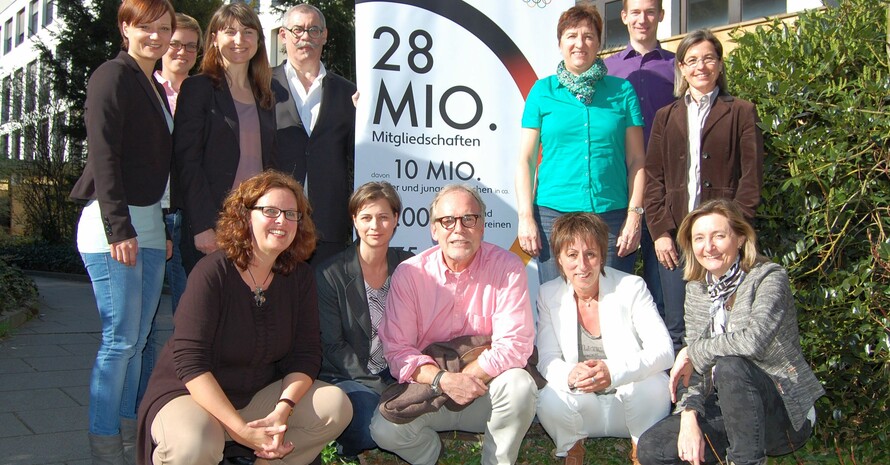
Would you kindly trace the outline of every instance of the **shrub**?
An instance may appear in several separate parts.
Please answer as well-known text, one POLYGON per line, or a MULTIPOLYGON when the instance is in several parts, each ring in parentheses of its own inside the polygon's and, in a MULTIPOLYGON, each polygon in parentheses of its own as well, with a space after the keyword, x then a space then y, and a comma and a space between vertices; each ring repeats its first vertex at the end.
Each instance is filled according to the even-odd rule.
POLYGON ((17 268, 9 265, 0 259, 0 314, 23 307, 36 308, 36 304, 38 293, 37 287, 31 279, 25 275, 17 268))
POLYGON ((888 402, 890 395, 890 354, 887 310, 890 306, 890 191, 890 74, 888 70, 887 5, 877 0, 847 0, 835 7, 803 12, 791 26, 777 20, 746 34, 733 34, 739 46, 726 62, 732 93, 757 103, 766 142, 765 183, 757 223, 762 248, 788 269, 798 302, 802 345, 827 393, 817 404, 820 427, 816 434, 830 447, 834 440, 853 445, 869 441, 886 442, 889 429, 888 402))
POLYGON ((45 271, 81 274, 86 273, 83 263, 73 243, 49 243, 31 238, 15 237, 4 237, 0 242, 0 259, 26 270, 45 271))

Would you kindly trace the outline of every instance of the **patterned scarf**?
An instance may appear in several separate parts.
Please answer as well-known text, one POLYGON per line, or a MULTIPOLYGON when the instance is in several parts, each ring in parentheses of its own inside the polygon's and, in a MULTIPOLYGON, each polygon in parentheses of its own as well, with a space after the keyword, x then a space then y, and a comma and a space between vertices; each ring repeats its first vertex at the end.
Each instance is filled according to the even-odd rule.
POLYGON ((737 256, 736 260, 726 273, 721 278, 715 279, 709 271, 706 275, 706 280, 708 293, 711 300, 710 313, 710 336, 712 337, 719 334, 723 334, 726 329, 726 303, 736 291, 746 274, 740 267, 740 256, 737 256))
POLYGON ((565 87, 580 101, 585 105, 591 105, 595 91, 595 84, 601 80, 607 73, 607 68, 602 59, 597 58, 592 66, 581 74, 576 76, 566 69, 564 61, 561 61, 558 66, 556 75, 559 83, 565 87))

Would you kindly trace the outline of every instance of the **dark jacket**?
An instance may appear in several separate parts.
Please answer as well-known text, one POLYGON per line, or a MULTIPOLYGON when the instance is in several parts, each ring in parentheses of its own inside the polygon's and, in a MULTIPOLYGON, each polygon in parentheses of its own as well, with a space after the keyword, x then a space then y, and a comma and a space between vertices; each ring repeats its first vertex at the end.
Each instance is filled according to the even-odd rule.
MULTIPOLYGON (((356 242, 347 249, 331 258, 316 270, 316 277, 318 293, 323 360, 319 379, 333 384, 343 380, 355 380, 379 393, 392 381, 392 377, 371 374, 367 369, 372 331, 366 292, 356 242)), ((397 265, 414 254, 399 248, 389 247, 387 255, 388 273, 391 277, 397 265)), ((384 370, 384 375, 388 375, 388 370, 384 370)))
MULTIPOLYGON (((226 83, 215 88, 212 81, 207 75, 198 75, 186 79, 181 86, 175 118, 174 143, 174 190, 178 191, 180 201, 177 206, 183 209, 192 235, 197 234, 214 227, 225 198, 234 183, 240 157, 240 135, 236 106, 226 83)), ((275 168, 275 116, 272 109, 265 110, 256 102, 261 133, 262 169, 275 168)))
POLYGON ((349 243, 352 226, 347 203, 353 184, 355 140, 355 108, 351 98, 356 91, 355 84, 331 72, 327 72, 323 82, 321 106, 311 137, 304 127, 289 89, 285 67, 290 65, 286 62, 273 69, 272 89, 276 99, 275 113, 277 121, 278 165, 280 170, 290 174, 302 184, 308 178, 308 197, 313 209, 312 217, 320 242, 349 243))
POLYGON ((164 194, 170 170, 172 150, 172 139, 164 113, 167 106, 164 90, 155 80, 146 77, 134 59, 125 52, 120 52, 117 57, 99 66, 90 77, 84 111, 87 134, 88 156, 84 170, 69 196, 75 200, 98 200, 108 244, 136 237, 136 232, 131 222, 128 205, 147 206, 158 202, 164 194))
MULTIPOLYGON (((764 151, 762 134, 757 124, 759 120, 755 107, 752 103, 726 95, 720 95, 714 102, 701 133, 700 167, 701 171, 701 203, 716 198, 727 198, 735 201, 749 219, 753 218, 759 201, 763 180, 763 165, 764 151)), ((647 181, 644 199, 647 222, 652 238, 656 239, 667 233, 673 236, 688 211, 688 132, 686 101, 681 98, 657 112, 648 145, 646 164, 647 181)))

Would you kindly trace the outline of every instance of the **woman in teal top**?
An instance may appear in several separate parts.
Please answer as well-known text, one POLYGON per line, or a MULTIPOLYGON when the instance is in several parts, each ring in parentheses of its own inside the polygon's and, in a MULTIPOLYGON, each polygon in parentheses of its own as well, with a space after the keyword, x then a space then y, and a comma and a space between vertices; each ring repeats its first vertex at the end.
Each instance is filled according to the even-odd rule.
POLYGON ((557 29, 560 49, 564 59, 557 68, 557 74, 537 81, 528 95, 522 119, 523 128, 516 178, 517 207, 519 218, 518 240, 525 253, 538 257, 539 278, 542 283, 560 276, 550 253, 549 236, 553 221, 564 213, 581 211, 597 213, 610 226, 606 265, 632 274, 636 249, 639 245, 645 177, 644 166, 643 119, 639 103, 631 84, 626 80, 606 75, 606 67, 598 57, 603 20, 594 6, 581 4, 570 8, 561 15, 557 29))

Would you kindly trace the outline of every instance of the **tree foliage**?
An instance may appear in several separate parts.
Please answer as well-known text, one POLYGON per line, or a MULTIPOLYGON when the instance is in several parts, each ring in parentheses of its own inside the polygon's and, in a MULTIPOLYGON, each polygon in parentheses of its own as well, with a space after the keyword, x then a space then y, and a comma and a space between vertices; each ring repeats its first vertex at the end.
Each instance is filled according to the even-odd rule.
POLYGON ((285 0, 281 2, 280 9, 284 11, 291 6, 306 2, 320 9, 325 16, 328 38, 323 51, 322 60, 326 68, 354 82, 356 73, 355 64, 355 0, 313 0, 309 1, 285 0))
POLYGON ((879 0, 847 0, 836 7, 802 12, 794 25, 777 20, 748 33, 733 35, 739 46, 728 59, 727 71, 735 94, 757 103, 766 142, 765 183, 757 224, 762 248, 788 269, 798 302, 802 344, 807 356, 828 393, 817 405, 819 415, 817 435, 828 444, 836 439, 852 445, 866 440, 886 442, 890 424, 887 420, 890 393, 890 332, 887 327, 890 304, 890 70, 888 59, 887 5, 879 0))

